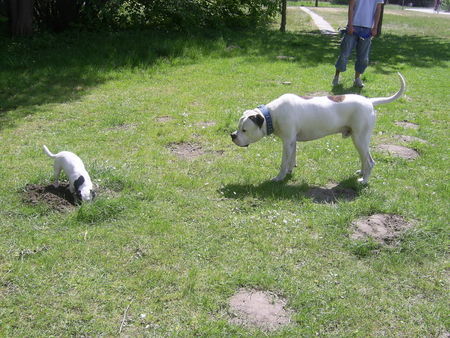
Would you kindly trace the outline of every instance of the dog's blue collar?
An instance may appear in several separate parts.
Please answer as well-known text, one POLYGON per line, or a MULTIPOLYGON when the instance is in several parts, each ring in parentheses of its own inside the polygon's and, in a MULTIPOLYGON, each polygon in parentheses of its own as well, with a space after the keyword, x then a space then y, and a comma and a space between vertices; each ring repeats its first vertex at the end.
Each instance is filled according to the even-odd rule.
POLYGON ((266 121, 267 135, 268 135, 272 134, 274 130, 273 128, 273 124, 270 112, 266 105, 261 105, 257 107, 261 112, 263 114, 266 121))

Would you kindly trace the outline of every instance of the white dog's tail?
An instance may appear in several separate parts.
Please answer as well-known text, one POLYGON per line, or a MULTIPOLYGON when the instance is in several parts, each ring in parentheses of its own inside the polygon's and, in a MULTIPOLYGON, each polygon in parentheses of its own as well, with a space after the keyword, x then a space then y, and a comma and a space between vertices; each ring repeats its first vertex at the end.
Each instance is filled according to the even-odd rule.
POLYGON ((399 75, 401 82, 401 87, 400 89, 397 93, 390 97, 372 98, 369 99, 371 103, 375 106, 381 104, 389 103, 394 101, 399 98, 404 94, 406 87, 406 83, 404 77, 398 72, 397 74, 399 75))
POLYGON ((44 151, 49 157, 54 158, 56 157, 56 155, 50 152, 48 148, 44 145, 43 144, 43 149, 44 151))

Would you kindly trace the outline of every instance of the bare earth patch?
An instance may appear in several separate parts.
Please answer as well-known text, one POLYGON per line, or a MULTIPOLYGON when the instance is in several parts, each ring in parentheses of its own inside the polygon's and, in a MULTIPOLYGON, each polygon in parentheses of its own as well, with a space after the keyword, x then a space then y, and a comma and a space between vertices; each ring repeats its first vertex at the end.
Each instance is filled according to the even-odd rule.
POLYGON ((269 292, 264 292, 262 291, 242 289, 229 299, 229 304, 232 316, 231 321, 232 324, 250 327, 256 327, 266 331, 274 331, 290 323, 290 312, 285 309, 286 304, 285 300, 269 292))
POLYGON ((205 152, 201 146, 201 145, 195 143, 183 142, 175 142, 169 144, 168 147, 172 152, 181 158, 186 159, 193 159, 202 155, 206 153, 205 152))
POLYGON ((174 142, 168 144, 167 147, 170 151, 179 157, 179 158, 187 160, 191 160, 208 153, 208 154, 212 154, 216 155, 221 156, 225 153, 223 150, 204 150, 200 144, 193 142, 174 142))
POLYGON ((212 121, 206 121, 204 122, 199 122, 195 124, 197 126, 202 128, 203 129, 209 127, 215 126, 216 124, 216 122, 212 121))
POLYGON ((136 123, 131 123, 127 124, 122 124, 114 126, 115 127, 108 128, 108 130, 113 131, 120 131, 131 130, 136 129, 137 125, 136 123))
POLYGON ((351 238, 356 240, 370 238, 381 244, 394 244, 404 232, 414 225, 398 215, 388 214, 375 214, 371 216, 360 218, 353 223, 354 232, 351 234, 351 238))
POLYGON ((306 194, 307 197, 312 198, 315 203, 335 203, 339 200, 349 201, 354 200, 357 196, 357 192, 350 188, 346 188, 334 183, 330 183, 323 187, 313 187, 308 190, 306 194))
POLYGON ((420 156, 418 152, 416 150, 409 148, 403 146, 386 144, 382 144, 382 145, 377 146, 377 149, 382 152, 386 153, 405 159, 409 160, 413 160, 420 156))
POLYGON ((160 116, 155 119, 157 122, 164 123, 171 121, 173 118, 169 116, 160 116))
POLYGON ((28 184, 25 188, 23 194, 23 201, 28 204, 35 205, 39 203, 44 203, 51 209, 62 212, 66 212, 71 210, 75 208, 75 202, 74 198, 72 194, 69 190, 69 184, 60 184, 58 188, 55 188, 52 184, 48 185, 28 184))
POLYGON ((416 142, 423 143, 428 143, 427 141, 417 137, 405 135, 394 135, 394 139, 395 137, 396 139, 406 143, 416 142))
POLYGON ((399 121, 395 122, 395 125, 406 128, 411 129, 419 129, 419 125, 405 120, 406 121, 399 121))

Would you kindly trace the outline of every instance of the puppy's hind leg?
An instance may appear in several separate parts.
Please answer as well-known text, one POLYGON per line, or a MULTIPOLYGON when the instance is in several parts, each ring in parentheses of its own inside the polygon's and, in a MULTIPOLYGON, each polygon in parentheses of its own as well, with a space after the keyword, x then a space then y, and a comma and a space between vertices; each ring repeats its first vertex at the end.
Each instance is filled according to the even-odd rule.
POLYGON ((54 184, 53 184, 56 189, 59 185, 59 178, 62 168, 56 161, 54 164, 54 184))

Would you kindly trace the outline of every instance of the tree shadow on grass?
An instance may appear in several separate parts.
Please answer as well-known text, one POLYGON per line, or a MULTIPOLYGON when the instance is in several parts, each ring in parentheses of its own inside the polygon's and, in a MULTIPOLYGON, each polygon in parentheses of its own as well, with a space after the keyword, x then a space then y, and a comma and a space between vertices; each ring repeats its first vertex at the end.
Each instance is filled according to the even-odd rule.
MULTIPOLYGON (((117 76, 116 71, 122 69, 149 69, 162 59, 175 66, 198 62, 198 56, 221 57, 248 57, 248 62, 253 62, 255 58, 264 58, 272 62, 294 62, 300 67, 312 67, 324 63, 329 64, 331 73, 339 50, 339 38, 313 32, 295 33, 281 33, 272 29, 250 32, 209 32, 202 36, 187 36, 147 31, 104 32, 69 32, 57 35, 43 35, 27 39, 12 39, 5 37, 0 37, 0 121, 0 129, 14 126, 15 122, 37 111, 40 105, 51 103, 60 103, 78 99, 87 94, 90 88, 94 87, 117 76), (278 56, 289 56, 281 60, 278 56), (182 61, 174 63, 174 58, 182 61), (234 45, 238 48, 227 48, 234 45)), ((373 66, 378 72, 388 72, 401 66, 423 67, 445 66, 445 62, 450 59, 450 46, 447 39, 413 36, 400 36, 388 34, 374 40, 374 45, 372 59, 376 61, 373 66)))
POLYGON ((357 183, 356 177, 351 177, 342 181, 337 184, 329 184, 323 187, 311 186, 306 183, 302 183, 299 185, 287 185, 289 177, 285 181, 279 182, 266 181, 258 185, 244 184, 229 184, 220 189, 220 193, 226 198, 241 199, 250 196, 254 198, 274 200, 281 200, 285 199, 296 200, 311 199, 314 203, 321 204, 332 204, 341 201, 351 201, 357 198, 364 187, 357 183))

